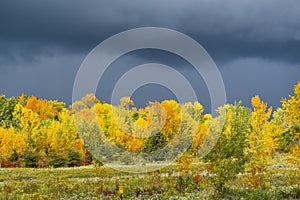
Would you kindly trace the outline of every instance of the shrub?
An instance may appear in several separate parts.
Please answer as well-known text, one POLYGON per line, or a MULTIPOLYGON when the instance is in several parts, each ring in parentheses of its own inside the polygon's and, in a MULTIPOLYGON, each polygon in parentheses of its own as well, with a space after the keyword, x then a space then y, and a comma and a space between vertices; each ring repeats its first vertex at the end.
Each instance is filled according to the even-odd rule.
POLYGON ((39 156, 40 155, 36 152, 31 151, 33 150, 29 150, 25 152, 23 159, 24 159, 24 163, 25 167, 29 167, 34 168, 32 167, 37 167, 37 163, 39 156))
POLYGON ((80 165, 82 161, 82 156, 81 158, 80 152, 72 149, 68 149, 67 151, 68 161, 68 166, 71 167, 78 166, 80 165))
POLYGON ((61 167, 66 167, 68 164, 68 160, 69 162, 67 155, 63 152, 51 152, 49 155, 49 166, 56 167, 54 168, 61 167))

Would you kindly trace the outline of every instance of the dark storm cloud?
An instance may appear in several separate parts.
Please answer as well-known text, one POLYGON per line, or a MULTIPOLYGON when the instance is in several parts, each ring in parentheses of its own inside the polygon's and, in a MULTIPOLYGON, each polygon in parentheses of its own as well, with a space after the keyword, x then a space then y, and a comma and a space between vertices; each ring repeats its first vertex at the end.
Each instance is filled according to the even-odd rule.
MULTIPOLYGON (((27 1, 1 1, 0 6, 0 40, 9 44, 0 46, 0 52, 5 52, 7 58, 20 56, 24 58, 34 58, 34 54, 45 53, 47 48, 54 48, 69 52, 84 53, 89 51, 100 42, 112 35, 130 28, 145 26, 161 26, 178 30, 191 36, 202 44, 215 59, 227 61, 239 57, 256 57, 285 60, 291 62, 299 62, 298 55, 300 51, 300 1, 294 0, 282 1, 278 0, 250 1, 238 1, 234 0, 228 1, 183 1, 179 0, 171 1, 78 1, 74 0, 56 1, 37 1, 29 0, 27 1), (21 51, 15 51, 16 47, 21 51)), ((7 61, 2 58, 2 63, 7 61)))
MULTIPOLYGON (((248 104, 251 96, 258 94, 262 96, 273 105, 278 106, 280 98, 292 92, 293 85, 299 80, 300 70, 297 66, 300 64, 299 54, 300 50, 300 0, 271 0, 249 1, 229 0, 225 1, 213 0, 174 0, 170 1, 152 0, 145 1, 137 0, 117 0, 113 1, 105 0, 53 0, 49 1, 29 0, 24 1, 4 0, 0 3, 0 92, 10 96, 24 93, 50 99, 57 99, 71 103, 72 87, 76 73, 85 56, 99 43, 109 37, 122 31, 137 27, 154 26, 170 28, 186 34, 198 41, 205 48, 215 61, 220 69, 224 80, 229 102, 241 99, 248 104)), ((171 65, 181 70, 195 82, 199 80, 191 71, 186 70, 187 65, 173 56, 154 51, 138 52, 128 57, 124 60, 116 61, 120 64, 105 79, 110 80, 117 80, 122 74, 127 66, 141 64, 154 61, 171 65)), ((200 83, 197 92, 202 98, 204 106, 209 109, 209 97, 204 83, 200 83)), ((104 93, 99 96, 108 101, 113 84, 106 82, 104 86, 104 93)), ((154 94, 156 90, 148 90, 148 97, 154 94)), ((134 96, 141 98, 145 94, 138 93, 134 96)), ((161 100, 167 96, 159 96, 161 100)))

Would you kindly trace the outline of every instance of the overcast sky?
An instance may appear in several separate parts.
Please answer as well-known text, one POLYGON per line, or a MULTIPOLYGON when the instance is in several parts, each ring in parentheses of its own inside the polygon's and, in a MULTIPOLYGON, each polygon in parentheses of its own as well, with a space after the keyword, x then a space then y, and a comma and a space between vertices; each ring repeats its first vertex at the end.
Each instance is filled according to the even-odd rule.
MULTIPOLYGON (((249 1, 229 0, 225 1, 211 0, 177 0, 169 1, 153 0, 149 1, 133 0, 128 1, 72 0, 59 1, 55 0, 47 1, 33 0, 19 1, 13 0, 7 1, 0 1, 0 92, 8 96, 17 96, 23 93, 49 99, 57 99, 71 104, 72 98, 72 88, 77 71, 84 59, 92 49, 104 40, 113 35, 132 28, 145 27, 149 26, 170 28, 181 32, 198 41, 206 50, 217 64, 224 81, 228 103, 241 100, 248 106, 252 96, 257 95, 274 107, 280 106, 280 100, 292 93, 293 87, 300 79, 300 0, 255 0, 249 1)), ((196 91, 202 104, 208 108, 210 104, 209 94, 205 85, 201 78, 196 77, 187 63, 174 55, 155 50, 141 50, 124 56, 116 61, 107 73, 105 79, 100 82, 97 96, 103 101, 109 101, 113 86, 120 76, 133 66, 150 62, 156 62, 166 64, 177 69, 192 81, 199 80, 199 86, 196 91)), ((141 106, 149 100, 162 100, 176 97, 166 88, 154 85, 142 87, 134 93, 133 98, 141 106)))

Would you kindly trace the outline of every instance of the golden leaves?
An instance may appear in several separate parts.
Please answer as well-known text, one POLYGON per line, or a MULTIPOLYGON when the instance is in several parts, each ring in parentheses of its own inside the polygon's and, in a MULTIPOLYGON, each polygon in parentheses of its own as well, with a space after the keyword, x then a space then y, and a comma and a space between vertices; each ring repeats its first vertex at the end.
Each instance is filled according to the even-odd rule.
POLYGON ((251 157, 248 170, 249 175, 244 178, 244 181, 252 187, 258 187, 262 186, 263 180, 264 180, 263 173, 266 167, 269 163, 273 156, 278 145, 277 138, 278 134, 276 130, 281 131, 275 128, 275 124, 268 121, 272 113, 272 107, 267 108, 267 104, 262 101, 258 96, 252 97, 252 105, 254 110, 251 117, 251 131, 248 140, 249 146, 247 150, 251 157))
POLYGON ((28 146, 27 143, 27 137, 24 133, 20 133, 16 132, 14 128, 12 127, 5 129, 1 127, 0 128, 0 158, 6 160, 11 156, 14 151, 20 156, 24 153, 28 146))

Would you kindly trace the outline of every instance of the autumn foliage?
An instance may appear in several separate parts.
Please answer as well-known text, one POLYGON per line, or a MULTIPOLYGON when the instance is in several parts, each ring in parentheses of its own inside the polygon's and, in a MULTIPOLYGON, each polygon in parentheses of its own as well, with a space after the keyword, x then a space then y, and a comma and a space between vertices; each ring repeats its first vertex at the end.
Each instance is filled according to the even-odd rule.
MULTIPOLYGON (((233 104, 226 104, 218 109, 219 116, 213 118, 211 114, 204 114, 204 107, 198 102, 180 104, 173 100, 166 100, 162 102, 150 102, 145 108, 136 108, 133 101, 128 97, 122 98, 118 106, 102 102, 93 95, 89 94, 67 108, 64 102, 41 99, 37 97, 24 95, 8 98, 0 95, 0 161, 1 167, 53 167, 86 165, 97 159, 93 154, 91 146, 96 145, 100 130, 105 136, 107 141, 123 150, 134 153, 146 153, 155 152, 170 144, 179 135, 183 138, 192 138, 190 146, 175 159, 183 169, 188 170, 195 158, 207 164, 207 170, 216 176, 214 183, 221 192, 225 188, 228 181, 234 178, 240 173, 245 174, 243 181, 251 188, 267 187, 264 175, 267 167, 274 163, 274 156, 279 153, 286 154, 291 165, 300 166, 300 83, 294 87, 294 94, 282 100, 282 107, 273 112, 272 108, 257 95, 251 99, 252 108, 243 107, 241 102, 233 104)), ((161 155, 157 154, 155 161, 159 162, 167 154, 173 153, 162 151, 161 155)), ((130 164, 130 158, 125 162, 130 164)), ((110 152, 112 156, 114 152, 110 152)))

